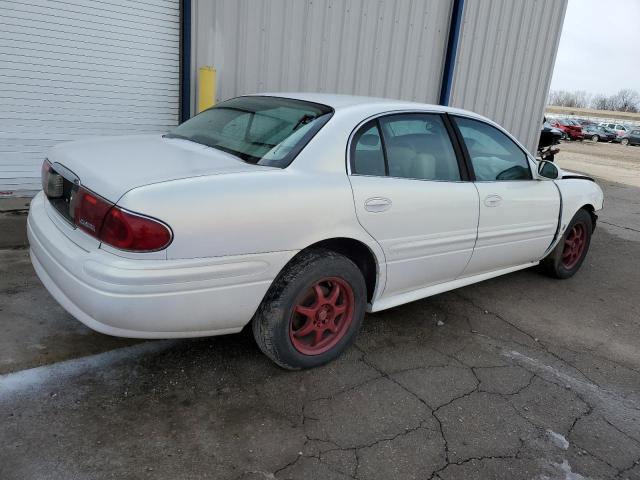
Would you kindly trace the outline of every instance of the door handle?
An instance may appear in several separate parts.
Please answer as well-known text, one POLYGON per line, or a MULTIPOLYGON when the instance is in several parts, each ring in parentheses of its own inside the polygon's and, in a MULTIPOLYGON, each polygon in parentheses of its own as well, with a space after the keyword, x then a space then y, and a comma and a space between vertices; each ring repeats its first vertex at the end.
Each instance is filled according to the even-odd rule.
POLYGON ((498 195, 494 194, 490 195, 488 195, 484 200, 484 204, 488 207, 496 207, 500 205, 502 201, 502 197, 498 195))
POLYGON ((373 197, 366 200, 364 205, 366 210, 370 212, 382 212, 387 210, 392 207, 392 202, 390 199, 382 197, 373 197))

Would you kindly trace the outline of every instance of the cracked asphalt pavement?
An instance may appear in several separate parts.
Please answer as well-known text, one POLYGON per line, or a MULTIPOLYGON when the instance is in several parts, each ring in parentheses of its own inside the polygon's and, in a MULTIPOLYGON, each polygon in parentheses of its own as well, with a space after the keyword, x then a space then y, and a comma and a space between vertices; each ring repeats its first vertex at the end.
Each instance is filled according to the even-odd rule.
POLYGON ((368 316, 355 346, 336 362, 314 370, 291 372, 280 370, 258 351, 249 333, 206 339, 141 342, 107 337, 88 330, 59 308, 35 278, 25 249, 0 249, 0 479, 300 479, 619 479, 640 479, 640 188, 602 181, 607 201, 587 259, 578 275, 567 281, 550 280, 533 268, 368 316))

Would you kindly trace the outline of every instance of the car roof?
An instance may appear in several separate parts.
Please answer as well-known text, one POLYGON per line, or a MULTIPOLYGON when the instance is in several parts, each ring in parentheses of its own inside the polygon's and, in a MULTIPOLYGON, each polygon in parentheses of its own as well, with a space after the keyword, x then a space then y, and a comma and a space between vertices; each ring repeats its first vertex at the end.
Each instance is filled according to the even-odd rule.
POLYGON ((380 110, 386 110, 409 109, 413 108, 420 109, 428 109, 432 111, 447 113, 457 113, 478 118, 479 119, 490 120, 482 116, 473 112, 456 108, 410 101, 377 97, 324 93, 302 92, 270 92, 255 94, 257 96, 267 96, 288 98, 318 103, 331 107, 335 110, 343 110, 364 105, 379 106, 380 110))

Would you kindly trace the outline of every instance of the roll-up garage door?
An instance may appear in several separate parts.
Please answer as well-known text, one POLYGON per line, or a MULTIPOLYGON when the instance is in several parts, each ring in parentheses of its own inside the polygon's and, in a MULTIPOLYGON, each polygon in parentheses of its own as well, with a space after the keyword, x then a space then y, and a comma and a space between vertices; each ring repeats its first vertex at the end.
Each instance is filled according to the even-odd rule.
POLYGON ((178 123, 180 27, 179 0, 34 0, 22 1, 0 0, 0 195, 29 193, 39 189, 39 170, 47 148, 61 142, 95 136, 163 132, 178 123))

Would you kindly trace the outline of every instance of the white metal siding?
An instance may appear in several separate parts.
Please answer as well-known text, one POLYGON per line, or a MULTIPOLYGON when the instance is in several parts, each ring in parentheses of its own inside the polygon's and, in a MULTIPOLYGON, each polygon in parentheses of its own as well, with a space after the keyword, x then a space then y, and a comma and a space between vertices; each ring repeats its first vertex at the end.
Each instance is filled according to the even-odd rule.
POLYGON ((243 94, 270 91, 310 91, 380 96, 436 103, 438 99, 452 4, 452 0, 270 0, 266 1, 244 0, 195 0, 193 8, 194 28, 194 68, 192 74, 194 85, 198 66, 213 65, 218 71, 217 98, 221 100, 243 94))
POLYGON ((81 0, 38 0, 20 1, 0 0, 0 191, 26 191, 39 189, 39 170, 47 148, 59 142, 90 136, 161 132, 178 123, 179 81, 179 0, 99 0, 88 2, 81 0))
POLYGON ((492 119, 506 128, 534 153, 540 133, 542 119, 548 93, 567 4, 567 0, 465 0, 463 16, 450 105, 480 113, 492 119))

